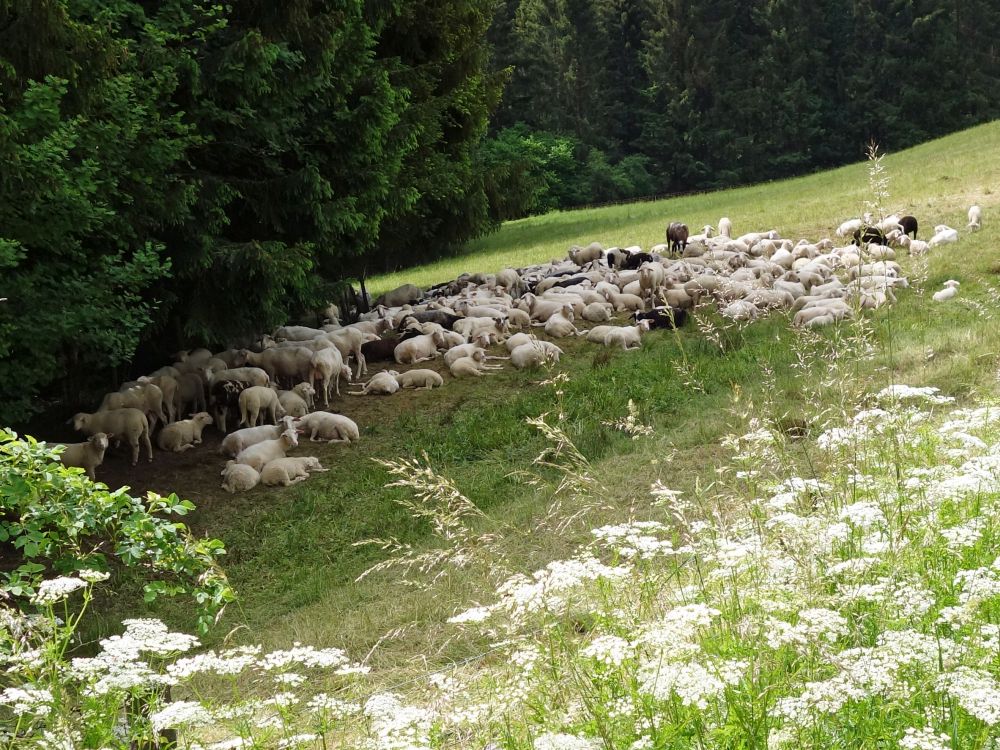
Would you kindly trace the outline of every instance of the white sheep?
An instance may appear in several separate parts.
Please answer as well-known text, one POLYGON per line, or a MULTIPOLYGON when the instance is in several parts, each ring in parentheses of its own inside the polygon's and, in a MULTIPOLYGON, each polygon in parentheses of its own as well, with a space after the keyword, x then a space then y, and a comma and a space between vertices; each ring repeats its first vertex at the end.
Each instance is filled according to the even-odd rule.
POLYGON ((221 474, 223 478, 222 488, 230 493, 250 491, 260 482, 260 475, 256 468, 230 460, 221 474))
POLYGON ((602 323, 611 319, 611 312, 613 308, 611 304, 606 302, 592 302, 585 307, 581 317, 588 322, 598 323, 602 323))
POLYGON ((929 246, 934 247, 941 244, 958 242, 959 236, 957 230, 941 225, 938 232, 936 227, 936 232, 929 241, 929 246))
POLYGON ((265 440, 277 439, 282 432, 293 427, 293 417, 286 416, 281 419, 277 425, 266 425, 240 429, 226 436, 220 444, 219 453, 235 458, 242 450, 265 440))
POLYGON ((109 443, 108 435, 102 431, 90 436, 87 441, 80 443, 64 444, 64 449, 58 458, 64 466, 84 468, 91 481, 96 480, 95 473, 95 468, 103 463, 104 455, 109 443))
POLYGON ((390 395, 395 393, 401 388, 395 377, 400 373, 390 370, 377 373, 365 384, 358 383, 357 385, 361 386, 361 390, 349 392, 348 395, 359 396, 371 394, 382 395, 390 395))
POLYGON ((486 354, 477 351, 473 355, 461 357, 452 362, 449 366, 452 375, 458 378, 468 376, 481 377, 487 370, 497 370, 502 369, 502 365, 485 365, 486 354))
POLYGON ((641 347, 641 334, 648 331, 652 321, 647 319, 639 321, 636 325, 632 326, 618 327, 612 327, 605 335, 602 342, 605 346, 611 347, 620 345, 623 350, 636 349, 641 347))
POLYGON ((513 349, 526 343, 530 343, 538 339, 532 334, 524 333, 523 332, 512 335, 503 343, 510 353, 513 349))
POLYGON ((719 313, 724 317, 736 321, 745 321, 756 320, 760 314, 760 310, 753 304, 746 300, 737 300, 724 307, 719 313))
POLYGON ((201 443, 203 428, 214 421, 212 417, 208 412, 199 412, 189 419, 178 421, 163 428, 158 435, 157 440, 158 447, 163 451, 181 452, 201 443))
POLYGON ((603 246, 595 242, 584 248, 577 246, 571 247, 568 252, 568 259, 579 266, 582 266, 599 259, 603 256, 603 246))
POLYGON ((147 414, 151 430, 155 428, 158 419, 167 424, 167 418, 163 410, 163 391, 152 382, 150 378, 144 377, 139 380, 136 385, 122 392, 107 393, 97 411, 106 411, 112 409, 133 408, 141 410, 147 414))
POLYGON ((977 205, 972 205, 968 211, 968 226, 971 231, 978 231, 981 227, 981 208, 977 205))
POLYGON ((144 412, 135 408, 120 408, 91 414, 79 412, 72 419, 74 429, 87 435, 91 435, 102 432, 112 437, 117 443, 122 439, 127 440, 132 449, 132 466, 137 465, 139 450, 139 443, 141 439, 147 449, 148 461, 152 461, 152 448, 149 436, 149 423, 144 412))
POLYGON ((320 381, 325 405, 329 406, 330 388, 332 383, 338 397, 340 396, 339 385, 340 378, 344 377, 346 384, 352 381, 351 369, 344 363, 343 356, 338 348, 332 347, 315 352, 310 361, 310 369, 309 378, 312 383, 320 381))
POLYGON ((953 280, 944 281, 944 288, 934 293, 932 297, 934 301, 946 301, 952 299, 957 296, 960 282, 953 280))
MULTIPOLYGON (((394 359, 399 364, 414 364, 431 360, 438 356, 438 347, 443 345, 443 339, 440 332, 416 336, 401 342, 394 349, 394 359)), ((465 319, 472 321, 481 319, 465 319)))
POLYGON ((841 237, 850 237, 863 226, 863 220, 856 218, 845 221, 839 225, 835 232, 836 236, 841 237))
POLYGON ((328 470, 321 466, 319 458, 308 457, 283 457, 274 459, 268 462, 260 473, 260 483, 270 486, 289 486, 304 480, 308 478, 310 472, 324 472, 328 470))
POLYGON ((284 457, 289 449, 298 445, 298 438, 295 429, 289 429, 281 433, 277 439, 265 440, 246 448, 239 453, 236 458, 237 463, 250 465, 260 472, 269 461, 284 457))
POLYGON ((354 421, 343 415, 326 412, 314 412, 296 421, 295 425, 300 434, 310 434, 310 441, 315 442, 321 439, 330 443, 358 441, 360 435, 358 426, 354 421))
POLYGON ((514 367, 520 370, 538 367, 546 361, 547 357, 544 349, 535 342, 530 342, 519 345, 511 351, 511 361, 514 367))
POLYGON ((401 388, 410 388, 430 390, 436 387, 442 386, 444 381, 440 374, 430 369, 414 369, 398 374, 396 379, 401 388))
POLYGON ((578 332, 573 323, 574 317, 574 313, 571 305, 564 305, 559 313, 554 314, 550 316, 544 325, 544 329, 547 334, 557 338, 577 335, 578 332))
POLYGON ((727 238, 731 238, 732 226, 730 219, 727 217, 721 217, 718 223, 718 236, 727 238))
POLYGON ((293 417, 301 417, 310 412, 313 397, 317 392, 309 382, 301 382, 289 391, 278 391, 278 401, 284 414, 293 417))
POLYGON ((263 423, 265 416, 272 424, 276 424, 279 417, 283 416, 277 392, 272 388, 264 386, 252 386, 242 391, 239 396, 239 402, 241 418, 239 423, 251 427, 257 426, 259 422, 263 423))

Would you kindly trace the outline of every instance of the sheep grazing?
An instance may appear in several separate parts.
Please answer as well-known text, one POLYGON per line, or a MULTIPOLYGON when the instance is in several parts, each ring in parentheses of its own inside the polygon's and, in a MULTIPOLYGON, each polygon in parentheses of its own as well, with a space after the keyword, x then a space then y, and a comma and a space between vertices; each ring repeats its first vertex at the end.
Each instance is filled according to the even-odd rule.
POLYGON ((981 227, 981 208, 977 205, 972 205, 968 211, 968 228, 972 231, 978 231, 981 227))
POLYGON ((836 236, 841 237, 853 236, 855 232, 861 229, 863 222, 861 219, 851 219, 841 223, 835 232, 836 236))
POLYGON ((401 388, 395 377, 400 373, 390 370, 378 373, 371 378, 366 384, 355 384, 361 386, 361 390, 349 392, 348 395, 355 396, 359 396, 371 394, 378 395, 390 395, 395 393, 401 388))
POLYGON ((293 427, 294 419, 288 415, 281 419, 277 425, 269 425, 240 429, 226 436, 220 444, 219 452, 224 455, 234 457, 239 454, 242 450, 265 440, 277 439, 282 432, 293 427))
POLYGON ((953 280, 949 280, 943 283, 945 287, 932 295, 933 300, 938 302, 950 300, 957 296, 960 282, 953 280))
POLYGON ((298 445, 298 439, 297 432, 293 429, 288 429, 281 433, 277 439, 265 440, 246 448, 239 453, 236 458, 237 463, 250 465, 260 473, 265 465, 276 458, 283 458, 289 449, 298 445))
POLYGON ((65 444, 59 458, 64 466, 83 468, 90 479, 95 482, 95 469, 103 463, 104 455, 109 443, 109 436, 103 432, 97 432, 89 437, 87 441, 81 443, 65 444))
POLYGON ((260 483, 270 486, 289 486, 304 480, 308 478, 310 472, 324 472, 328 470, 321 466, 319 459, 312 457, 281 457, 269 461, 260 473, 260 483))
POLYGON ((314 412, 296 421, 295 426, 300 434, 309 434, 312 442, 323 440, 329 443, 333 443, 358 441, 360 435, 358 426, 354 421, 343 415, 326 412, 314 412))
POLYGON ((689 232, 687 225, 679 222, 673 222, 668 225, 666 232, 667 241, 670 245, 671 252, 678 255, 683 253, 686 248, 688 242, 689 232))
POLYGON ((260 482, 260 474, 255 468, 246 464, 241 464, 231 459, 227 464, 226 468, 221 472, 223 479, 221 487, 229 493, 240 492, 244 492, 254 488, 260 482))
POLYGON ((152 462, 152 449, 150 438, 149 423, 143 411, 135 408, 120 408, 91 414, 79 412, 71 420, 75 430, 88 435, 94 435, 101 432, 113 437, 116 443, 122 439, 127 440, 132 449, 132 466, 138 464, 139 440, 143 442, 147 451, 148 461, 152 462))
POLYGON ((435 371, 428 369, 415 369, 398 374, 396 379, 402 389, 409 388, 429 390, 443 385, 443 378, 435 371))
POLYGON ((388 307, 400 307, 407 304, 416 304, 423 298, 424 294, 420 288, 412 284, 405 284, 383 294, 376 299, 376 304, 388 307))
POLYGON ((917 238, 918 222, 914 216, 910 215, 905 215, 900 218, 898 222, 901 231, 903 235, 911 235, 914 240, 917 238))
POLYGON ((157 436, 157 444, 162 451, 181 452, 201 443, 203 428, 214 421, 212 417, 208 412, 199 412, 189 419, 178 421, 163 428, 157 436))
POLYGON ((572 246, 568 252, 568 259, 579 266, 583 266, 596 260, 599 260, 603 255, 603 248, 600 244, 595 242, 584 248, 577 246, 572 246))

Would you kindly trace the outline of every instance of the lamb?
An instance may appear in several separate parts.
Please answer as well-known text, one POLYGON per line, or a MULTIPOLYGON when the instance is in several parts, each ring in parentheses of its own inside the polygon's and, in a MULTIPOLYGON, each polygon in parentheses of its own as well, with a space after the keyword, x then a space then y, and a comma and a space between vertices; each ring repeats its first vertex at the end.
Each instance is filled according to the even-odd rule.
POLYGON ((326 412, 314 412, 298 420, 295 426, 300 434, 310 434, 310 441, 317 442, 317 437, 330 443, 359 441, 359 427, 354 421, 343 415, 326 412))
POLYGON ((163 428, 158 435, 157 442, 159 448, 165 451, 182 452, 202 442, 202 434, 204 427, 213 422, 212 416, 207 412, 202 411, 196 414, 190 419, 178 421, 163 428))
POLYGON ((306 480, 311 472, 326 472, 316 457, 281 457, 269 461, 259 475, 261 483, 270 486, 288 486, 306 480))
POLYGON ((395 393, 401 388, 395 377, 400 373, 390 370, 378 373, 371 378, 366 384, 360 384, 362 390, 351 392, 347 395, 358 396, 371 394, 382 395, 390 395, 395 393))
POLYGON ((732 226, 730 219, 727 217, 721 217, 718 223, 718 236, 727 238, 731 238, 732 226))
POLYGON ((639 280, 641 292, 639 296, 643 297, 651 295, 655 290, 663 286, 665 278, 665 272, 663 266, 659 263, 645 263, 639 270, 639 280))
POLYGON ((344 377, 346 383, 350 383, 352 379, 350 369, 344 362, 342 353, 335 346, 315 352, 310 359, 310 366, 308 382, 313 383, 320 380, 325 405, 329 406, 329 398, 331 381, 334 385, 336 394, 340 397, 339 384, 340 377, 344 377))
POLYGON ((533 334, 523 333, 518 333, 508 338, 504 343, 509 353, 513 351, 513 349, 526 343, 530 343, 538 339, 533 334))
POLYGON ((623 293, 618 294, 609 291, 605 291, 605 296, 608 302, 614 306, 616 311, 621 311, 625 310, 634 311, 644 309, 645 305, 644 301, 638 295, 623 293))
POLYGON ((932 297, 934 301, 946 301, 952 299, 957 296, 960 283, 955 280, 949 280, 944 283, 944 288, 933 294, 932 297))
POLYGON ((269 425, 240 429, 226 436, 220 445, 219 452, 224 455, 234 457, 244 449, 263 441, 276 439, 283 432, 293 427, 294 419, 288 415, 281 419, 277 425, 269 425))
POLYGON ((139 450, 139 441, 142 440, 147 450, 148 461, 152 462, 152 449, 149 434, 150 434, 149 423, 144 412, 135 408, 120 408, 91 414, 80 412, 72 418, 74 429, 87 435, 93 435, 101 431, 112 437, 117 441, 123 439, 127 440, 132 449, 132 466, 137 465, 139 450))
POLYGON ((759 317, 760 312, 756 306, 745 300, 737 300, 724 308, 719 312, 722 316, 735 321, 746 321, 755 320, 759 317))
POLYGON ((528 369, 537 367, 544 363, 547 358, 545 350, 535 342, 529 342, 518 346, 513 349, 511 353, 511 361, 515 368, 520 369, 528 369))
POLYGON ((981 208, 977 205, 972 205, 968 211, 968 226, 971 231, 978 231, 981 227, 981 208))
POLYGON ((271 423, 276 425, 281 408, 277 392, 270 387, 260 386, 252 386, 242 391, 239 396, 240 416, 241 414, 240 424, 244 424, 249 427, 257 426, 259 420, 263 421, 265 412, 271 423))
POLYGON ((443 385, 443 378, 435 371, 428 369, 415 369, 398 374, 396 379, 401 388, 417 388, 429 390, 443 385))
POLYGON ((483 375, 488 370, 497 370, 502 369, 502 365, 487 365, 484 363, 486 358, 485 353, 475 352, 473 355, 461 357, 452 362, 449 367, 452 374, 456 377, 472 376, 479 377, 483 375))
POLYGON ((80 443, 65 444, 59 458, 64 466, 83 468, 90 479, 96 482, 95 469, 102 464, 105 452, 109 443, 109 436, 103 432, 97 432, 89 437, 87 441, 80 443))
POLYGON ((312 385, 308 382, 301 382, 290 391, 278 391, 278 401, 284 414, 296 418, 304 416, 309 413, 313 399, 316 392, 312 385))
POLYGON ((226 468, 221 472, 223 479, 221 487, 229 493, 240 492, 244 492, 254 488, 260 482, 260 474, 255 468, 246 464, 241 464, 231 459, 227 464, 226 468))
POLYGON ((298 438, 295 429, 288 429, 281 433, 278 438, 271 440, 265 440, 246 448, 239 453, 236 458, 237 463, 253 466, 259 473, 267 463, 276 458, 283 458, 289 449, 298 445, 298 438))
POLYGON ((608 347, 620 345, 623 350, 636 349, 641 348, 641 334, 647 332, 650 328, 651 322, 648 320, 641 320, 635 326, 617 327, 613 327, 608 331, 603 340, 603 344, 608 347))
POLYGON ((627 254, 621 265, 621 270, 638 270, 644 263, 651 262, 655 262, 656 258, 652 254, 644 252, 635 252, 627 254))

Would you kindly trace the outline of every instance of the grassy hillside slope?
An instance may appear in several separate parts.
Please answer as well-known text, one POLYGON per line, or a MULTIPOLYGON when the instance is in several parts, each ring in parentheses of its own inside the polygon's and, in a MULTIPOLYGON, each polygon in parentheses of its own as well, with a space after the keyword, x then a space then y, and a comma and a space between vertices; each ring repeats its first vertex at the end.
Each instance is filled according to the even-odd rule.
MULTIPOLYGON (((335 406, 362 425, 362 442, 349 446, 308 446, 332 470, 290 489, 229 496, 217 489, 220 459, 193 451, 161 466, 155 480, 133 475, 133 487, 175 491, 196 501, 195 529, 224 539, 230 552, 225 565, 242 600, 229 610, 215 638, 239 628, 238 639, 279 645, 294 641, 339 646, 360 657, 372 650, 371 663, 401 677, 467 655, 478 645, 457 640, 443 622, 454 612, 492 595, 494 567, 528 571, 572 549, 593 525, 641 516, 650 503, 649 486, 658 479, 681 491, 711 483, 725 454, 718 441, 753 415, 789 430, 817 430, 831 414, 890 382, 935 385, 960 398, 995 387, 1000 353, 1000 201, 994 191, 1000 183, 1000 124, 995 122, 884 159, 890 182, 886 211, 911 212, 920 219, 924 239, 939 222, 963 229, 960 243, 935 250, 927 260, 902 259, 914 282, 893 310, 877 312, 862 326, 845 325, 815 334, 792 330, 783 314, 744 328, 726 327, 709 311, 681 332, 648 335, 640 352, 611 352, 582 341, 569 342, 559 368, 568 380, 552 383, 552 373, 505 371, 474 382, 449 380, 441 390, 367 399, 342 399, 335 406), (384 488, 393 478, 376 459, 418 458, 422 456, 485 513, 471 528, 503 538, 489 543, 470 535, 469 566, 425 589, 401 586, 396 570, 354 579, 388 553, 374 546, 352 546, 360 538, 393 538, 418 550, 438 548, 427 521, 416 520, 396 502, 412 495, 406 488, 384 488), (590 493, 554 494, 562 474, 531 463, 551 443, 526 420, 548 412, 589 462, 590 493), (639 422, 654 427, 654 434, 634 439, 611 424, 627 415, 631 400, 639 422), (949 277, 962 281, 961 298, 948 306, 931 303, 930 293, 949 277), (984 208, 983 232, 964 232, 966 208, 975 201, 984 208), (553 501, 562 498, 558 519, 583 514, 575 524, 546 516, 553 501), (861 364, 853 357, 859 347, 871 347, 873 358, 861 364), (546 482, 528 483, 525 473, 534 469, 546 482)), ((488 271, 563 256, 570 244, 650 245, 660 241, 667 221, 680 218, 693 228, 729 215, 737 232, 775 228, 790 238, 829 236, 839 221, 859 213, 870 196, 868 166, 864 163, 795 180, 659 202, 553 214, 510 223, 464 256, 374 281, 379 290, 407 281, 427 286, 466 271, 488 271)), ((184 612, 157 612, 182 623, 184 612)), ((105 605, 109 622, 124 613, 105 605)))

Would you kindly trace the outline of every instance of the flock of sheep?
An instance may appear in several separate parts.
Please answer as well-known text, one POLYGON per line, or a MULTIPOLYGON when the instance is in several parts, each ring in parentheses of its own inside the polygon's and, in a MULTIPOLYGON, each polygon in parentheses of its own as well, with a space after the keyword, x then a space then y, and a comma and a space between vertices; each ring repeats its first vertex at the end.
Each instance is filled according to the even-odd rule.
MULTIPOLYGON (((289 324, 260 339, 259 351, 232 349, 217 353, 202 348, 178 353, 177 361, 107 394, 95 413, 78 413, 70 420, 76 430, 90 436, 86 442, 66 445, 60 457, 64 465, 82 467, 93 480, 111 440, 128 442, 134 466, 143 447, 152 461, 152 432, 163 423, 155 439, 160 450, 180 452, 201 444, 203 430, 211 424, 225 435, 219 451, 230 459, 222 473, 224 490, 245 492, 258 484, 286 486, 305 480, 311 472, 325 471, 317 458, 287 456, 305 434, 313 441, 348 442, 359 440, 359 425, 344 415, 328 411, 332 395, 341 396, 340 379, 356 387, 346 395, 389 395, 406 388, 432 389, 445 383, 437 369, 409 367, 441 358, 444 370, 456 378, 482 376, 509 363, 522 370, 560 360, 560 347, 529 332, 539 327, 552 339, 583 335, 590 342, 628 350, 639 348, 647 330, 682 326, 692 308, 711 298, 724 318, 751 322, 777 308, 791 311, 794 326, 823 326, 895 301, 894 288, 908 286, 894 255, 899 248, 916 255, 959 239, 958 231, 940 224, 929 241, 918 241, 915 217, 893 215, 878 223, 867 217, 845 221, 835 231, 837 239, 783 240, 775 230, 749 232, 735 237, 728 217, 692 236, 679 221, 669 224, 666 243, 644 251, 638 247, 572 246, 566 259, 492 274, 466 274, 425 291, 407 284, 381 296, 375 309, 342 326, 338 309, 331 304, 322 328, 289 324), (398 369, 382 369, 363 383, 358 380, 374 362, 387 362, 398 369), (613 324, 614 316, 630 312, 632 325, 613 324), (505 356, 489 353, 502 344, 505 356)), ((957 295, 958 281, 950 281, 933 298, 941 302, 957 295)), ((981 210, 975 205, 968 212, 970 230, 981 228, 981 210)))

